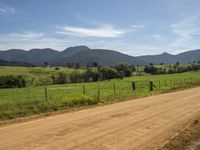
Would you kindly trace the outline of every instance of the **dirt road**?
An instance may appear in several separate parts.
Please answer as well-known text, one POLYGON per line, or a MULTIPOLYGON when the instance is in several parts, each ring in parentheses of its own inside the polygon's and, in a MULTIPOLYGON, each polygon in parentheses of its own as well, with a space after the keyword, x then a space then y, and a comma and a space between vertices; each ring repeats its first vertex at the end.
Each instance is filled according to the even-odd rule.
POLYGON ((192 89, 159 95, 128 101, 107 105, 86 109, 58 115, 46 117, 25 122, 12 124, 0 127, 0 150, 20 149, 36 149, 40 150, 69 149, 95 150, 114 149, 124 150, 133 149, 137 150, 142 149, 157 149, 171 137, 175 135, 178 130, 186 126, 187 123, 200 114, 200 88, 194 88, 192 89))

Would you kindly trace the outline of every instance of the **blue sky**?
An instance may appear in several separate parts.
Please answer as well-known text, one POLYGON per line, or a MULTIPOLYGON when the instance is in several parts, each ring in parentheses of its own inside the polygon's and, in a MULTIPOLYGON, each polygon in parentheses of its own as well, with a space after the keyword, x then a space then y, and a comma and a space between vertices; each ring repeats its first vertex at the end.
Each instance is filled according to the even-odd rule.
POLYGON ((0 0, 0 49, 2 50, 14 48, 26 49, 37 48, 44 48, 48 47, 53 49, 62 50, 70 46, 82 45, 86 45, 92 48, 100 48, 116 50, 133 56, 151 54, 156 54, 164 52, 168 52, 174 54, 188 50, 200 48, 200 0, 0 0))

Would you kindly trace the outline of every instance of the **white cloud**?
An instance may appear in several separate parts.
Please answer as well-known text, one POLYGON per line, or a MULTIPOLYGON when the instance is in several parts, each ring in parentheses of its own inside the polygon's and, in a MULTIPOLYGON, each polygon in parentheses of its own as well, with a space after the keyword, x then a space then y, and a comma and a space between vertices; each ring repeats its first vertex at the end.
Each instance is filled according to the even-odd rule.
POLYGON ((25 32, 23 33, 12 33, 4 34, 0 34, 0 39, 3 40, 7 39, 14 40, 29 39, 36 39, 41 37, 44 35, 41 33, 37 33, 29 32, 25 32))
POLYGON ((134 24, 129 26, 133 29, 131 30, 136 32, 144 28, 144 25, 140 24, 134 24))
POLYGON ((166 39, 159 34, 156 34, 152 35, 152 38, 157 40, 160 41, 166 41, 166 39))
POLYGON ((65 48, 71 44, 71 41, 64 39, 59 39, 51 36, 49 37, 46 36, 42 33, 26 32, 24 33, 16 33, 0 34, 0 49, 10 49, 15 48, 24 49, 41 48, 52 48, 61 50, 65 48))
POLYGON ((16 10, 12 7, 8 6, 4 4, 0 4, 0 15, 11 13, 14 13, 15 11, 16 10))
POLYGON ((179 52, 190 49, 195 49, 200 47, 200 41, 199 37, 195 37, 200 35, 200 15, 198 14, 191 16, 184 19, 178 23, 174 24, 171 25, 172 32, 175 36, 175 41, 170 44, 169 47, 175 50, 175 49, 179 51, 176 52, 179 52))
POLYGON ((108 38, 112 38, 119 37, 124 34, 128 32, 129 31, 127 31, 120 29, 116 29, 114 26, 110 25, 103 25, 99 26, 95 28, 89 28, 79 27, 69 26, 59 27, 60 30, 56 32, 57 34, 66 35, 81 37, 91 37, 108 38))

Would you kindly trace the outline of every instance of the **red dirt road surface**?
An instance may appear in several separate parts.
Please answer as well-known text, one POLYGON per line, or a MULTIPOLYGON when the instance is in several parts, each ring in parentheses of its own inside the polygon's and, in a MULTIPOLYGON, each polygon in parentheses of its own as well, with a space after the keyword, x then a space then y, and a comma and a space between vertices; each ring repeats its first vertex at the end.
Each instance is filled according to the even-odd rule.
POLYGON ((18 150, 28 150, 32 149, 43 150, 52 150, 59 149, 63 150, 74 149, 89 150, 87 149, 96 150, 105 150, 116 149, 121 150, 158 149, 177 133, 180 130, 186 127, 187 123, 196 117, 200 115, 200 87, 191 89, 154 96, 107 105, 106 105, 75 111, 51 116, 30 120, 26 122, 16 123, 5 125, 0 127, 0 150, 9 150, 13 149, 18 150))

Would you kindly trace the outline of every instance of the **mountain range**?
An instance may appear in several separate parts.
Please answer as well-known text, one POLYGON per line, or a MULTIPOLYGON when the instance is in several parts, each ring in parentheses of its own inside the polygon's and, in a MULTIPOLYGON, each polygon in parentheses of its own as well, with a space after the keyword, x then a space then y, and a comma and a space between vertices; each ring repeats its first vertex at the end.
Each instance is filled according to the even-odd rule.
POLYGON ((88 64, 89 63, 97 62, 98 64, 103 66, 106 65, 112 66, 121 63, 125 63, 137 65, 145 65, 151 63, 158 64, 162 63, 167 64, 173 64, 177 62, 182 63, 186 63, 200 60, 200 49, 198 50, 192 50, 175 55, 170 54, 168 53, 164 53, 157 55, 150 55, 134 57, 129 55, 118 52, 113 50, 99 49, 91 49, 86 46, 76 46, 74 47, 70 47, 62 51, 58 51, 53 49, 48 48, 42 49, 34 49, 28 50, 16 49, 4 50, 0 51, 0 65, 4 63, 12 65, 13 64, 23 66, 25 65, 30 66, 30 64, 36 66, 43 66, 46 61, 49 65, 61 66, 65 66, 68 63, 78 63, 82 66, 84 66, 88 64))

